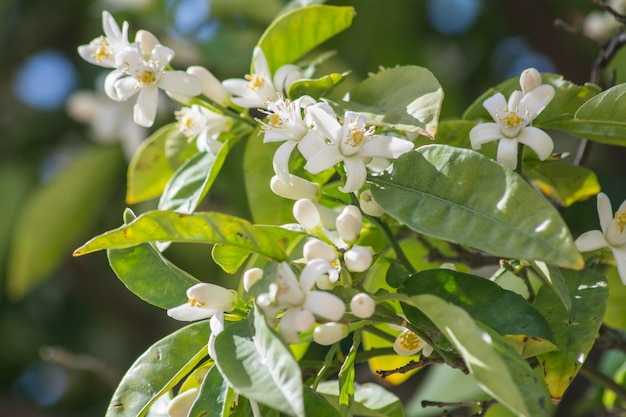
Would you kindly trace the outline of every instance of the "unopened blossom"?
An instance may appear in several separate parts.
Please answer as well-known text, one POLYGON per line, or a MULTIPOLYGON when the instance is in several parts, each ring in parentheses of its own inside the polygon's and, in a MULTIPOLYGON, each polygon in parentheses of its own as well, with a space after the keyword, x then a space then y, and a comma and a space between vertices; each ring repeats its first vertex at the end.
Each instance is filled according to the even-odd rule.
POLYGON ((202 152, 206 152, 217 153, 221 148, 223 144, 218 139, 221 133, 230 129, 234 121, 230 118, 212 111, 202 106, 195 104, 189 107, 185 107, 175 112, 178 130, 189 139, 196 139, 197 148, 202 152))
POLYGON ((401 332, 394 342, 393 348, 396 353, 403 356, 412 356, 423 350, 423 356, 430 356, 433 350, 431 346, 426 343, 423 339, 410 330, 406 329, 401 332))
POLYGON ((376 305, 375 304, 375 300, 369 295, 365 293, 358 293, 351 298, 350 305, 350 310, 356 317, 364 319, 370 318, 374 314, 376 305))
POLYGON ((232 99, 232 103, 241 107, 248 108, 265 108, 267 104, 276 100, 281 96, 286 96, 285 92, 296 79, 302 78, 300 68, 291 64, 280 67, 276 72, 273 77, 270 71, 266 56, 260 47, 255 47, 252 61, 253 73, 245 76, 245 79, 227 79, 222 82, 223 86, 233 95, 232 99))
POLYGON ((116 55, 129 45, 128 38, 128 22, 123 22, 121 29, 111 14, 107 11, 103 11, 102 14, 103 35, 92 40, 89 44, 78 46, 78 54, 86 61, 99 66, 107 68, 116 68, 116 55))
POLYGON ((231 311, 235 308, 238 299, 237 292, 214 284, 202 282, 194 285, 187 290, 188 301, 184 304, 167 310, 167 314, 174 319, 184 321, 192 321, 204 319, 211 317, 219 312, 231 311))
POLYGON ((520 78, 520 84, 521 90, 524 95, 528 93, 534 89, 542 85, 542 78, 540 73, 534 68, 527 68, 521 73, 520 78))
MULTIPOLYGON (((542 84, 533 88, 526 94, 518 90, 513 92, 507 102, 503 94, 498 93, 485 100, 483 105, 496 123, 483 123, 473 127, 469 134, 472 148, 480 149, 483 144, 494 141, 499 140, 497 152, 497 162, 513 170, 517 167, 518 151, 518 143, 522 143, 532 149, 537 155, 540 160, 545 160, 552 152, 554 145, 550 136, 540 129, 530 126, 532 122, 550 102, 555 94, 554 88, 546 84, 542 84)), ((521 87, 525 89, 537 82, 530 81, 521 87)))
POLYGON ((293 200, 307 199, 313 202, 318 202, 322 194, 320 185, 289 173, 289 182, 284 182, 276 175, 271 178, 270 183, 270 189, 277 195, 281 197, 293 200))
POLYGON ((315 328, 313 334, 313 340, 318 344, 326 346, 331 345, 340 341, 348 335, 349 331, 348 326, 344 324, 335 322, 329 322, 320 325, 315 328))
POLYGON ((183 392, 178 394, 168 405, 167 409, 167 413, 168 417, 187 417, 192 407, 198 396, 199 392, 199 388, 193 387, 183 392))
POLYGON ((189 96, 196 96, 202 92, 202 83, 198 78, 183 71, 174 71, 166 70, 174 55, 174 51, 160 44, 152 45, 157 40, 147 32, 143 31, 140 42, 136 42, 124 48, 116 57, 117 69, 110 73, 105 80, 105 91, 110 98, 117 101, 125 101, 139 92, 137 101, 134 107, 134 119, 137 124, 147 127, 152 126, 156 113, 159 89, 174 93, 189 96))
POLYGON ((357 245, 353 245, 352 247, 344 252, 344 259, 345 265, 348 270, 352 272, 363 272, 369 269, 373 261, 373 257, 372 253, 368 247, 357 245))
POLYGON ((243 275, 243 282, 244 288, 246 292, 250 292, 250 290, 254 284, 262 279, 263 275, 263 270, 257 267, 253 267, 245 271, 243 275))
POLYGON ((610 248, 613 253, 618 272, 623 283, 626 284, 626 200, 621 204, 617 211, 613 214, 611 203, 607 195, 603 193, 599 193, 597 197, 597 208, 601 230, 593 230, 584 233, 574 241, 579 251, 584 252, 591 251, 603 248, 610 248))
POLYGON ((350 245, 357 241, 360 235, 362 224, 362 216, 359 208, 353 205, 347 205, 338 216, 335 222, 337 232, 338 232, 342 240, 349 245, 350 245))
MULTIPOLYGON (((187 73, 196 77, 202 82, 202 95, 210 99, 214 103, 220 106, 229 107, 231 94, 227 91, 219 80, 207 69, 201 66, 189 66, 186 71, 187 73)), ((178 102, 184 105, 191 105, 195 97, 172 93, 168 93, 168 96, 178 102)))
POLYGON ((323 241, 316 238, 312 238, 307 240, 303 247, 303 256, 306 262, 310 261, 314 259, 321 259, 325 260, 330 263, 336 262, 337 257, 337 253, 334 247, 323 241))
POLYGON ((295 218, 298 222, 301 225, 308 231, 312 233, 321 230, 322 222, 319 211, 314 203, 308 199, 300 199, 295 202, 292 210, 295 218))
POLYGON ((377 203, 372 195, 371 191, 369 189, 362 192, 359 197, 359 204, 362 211, 366 214, 375 217, 380 217, 385 213, 382 207, 377 203))
POLYGON ((281 97, 267 104, 267 118, 261 122, 264 143, 273 142, 283 142, 276 151, 273 158, 273 165, 276 175, 285 183, 290 183, 289 162, 293 150, 297 147, 300 153, 306 158, 311 156, 326 146, 325 142, 316 130, 311 129, 305 121, 302 114, 303 108, 308 105, 312 105, 313 99, 306 95, 294 101, 290 101, 281 97))
POLYGON ((338 189, 345 193, 357 192, 365 182, 367 172, 366 165, 375 157, 394 159, 414 148, 412 142, 396 137, 375 134, 373 127, 366 128, 366 118, 361 114, 349 111, 345 113, 343 123, 339 123, 336 118, 322 108, 313 106, 306 111, 316 129, 331 143, 308 158, 304 168, 313 174, 317 174, 340 163, 344 165, 346 176, 346 183, 338 189))

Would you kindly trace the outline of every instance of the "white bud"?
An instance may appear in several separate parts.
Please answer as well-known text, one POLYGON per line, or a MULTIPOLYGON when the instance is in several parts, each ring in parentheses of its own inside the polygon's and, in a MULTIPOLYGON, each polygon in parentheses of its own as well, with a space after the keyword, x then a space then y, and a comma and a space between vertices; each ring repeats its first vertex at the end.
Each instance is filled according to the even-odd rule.
POLYGON ((524 95, 528 93, 534 89, 542 84, 541 74, 534 68, 529 68, 524 70, 521 74, 520 79, 520 84, 522 91, 524 95))
POLYGON ((307 231, 311 232, 315 231, 321 227, 321 219, 318 211, 315 205, 311 200, 307 199, 300 199, 296 201, 293 207, 293 214, 299 224, 303 226, 307 231))
POLYGON ((270 189, 277 195, 284 198, 293 200, 306 199, 310 200, 314 202, 319 201, 321 194, 321 187, 317 184, 291 174, 289 176, 291 183, 289 184, 284 183, 278 176, 273 176, 270 182, 270 189))
POLYGON ((346 267, 349 271, 354 272, 362 272, 367 270, 371 266, 373 259, 372 253, 369 248, 362 246, 354 245, 353 247, 344 253, 344 259, 346 267))
POLYGON ((167 411, 167 415, 170 417, 187 417, 191 408, 197 397, 199 393, 199 388, 191 388, 178 395, 168 404, 167 411))
POLYGON ((320 289, 322 290, 329 291, 334 287, 334 283, 331 281, 330 277, 326 274, 324 274, 317 278, 316 282, 316 286, 320 289))
POLYGON ((366 190, 360 194, 359 201, 361 210, 365 213, 371 216, 375 217, 379 217, 383 215, 384 211, 380 205, 375 201, 372 195, 370 190, 366 190))
POLYGON ((447 269, 451 270, 456 271, 457 269, 454 263, 449 262, 445 262, 440 265, 441 270, 442 269, 447 269))
POLYGON ((358 238, 360 234, 362 223, 362 217, 359 209, 355 206, 349 205, 344 208, 335 221, 336 228, 342 240, 349 244, 354 243, 358 238))
POLYGON ((197 77, 202 81, 202 94, 209 98, 221 106, 229 106, 231 94, 226 90, 218 79, 207 69, 201 66, 190 66, 187 70, 188 73, 197 77))
POLYGON ((320 325, 316 327, 313 333, 313 340, 318 344, 327 346, 335 343, 341 340, 347 336, 349 332, 347 326, 343 324, 335 322, 328 322, 320 325))
POLYGON ((167 310, 167 314, 172 318, 183 321, 193 321, 208 318, 221 311, 231 311, 237 306, 238 295, 236 291, 213 284, 202 282, 194 285, 187 290, 188 301, 184 304, 167 310))
POLYGON ((352 297, 350 304, 350 308, 352 312, 356 317, 364 319, 368 318, 372 316, 375 310, 375 300, 369 295, 365 293, 359 293, 352 297))
POLYGON ((303 254, 304 258, 307 262, 313 259, 321 259, 325 260, 330 263, 334 262, 337 258, 337 254, 334 248, 328 244, 316 238, 312 238, 305 243, 303 247, 303 254))
POLYGON ((427 343, 415 333, 407 329, 405 329, 396 339, 393 345, 393 348, 396 353, 403 356, 411 356, 416 354, 427 346, 427 343))
POLYGON ((263 275, 263 270, 259 268, 255 267, 245 271, 243 275, 243 283, 245 291, 249 292, 253 285, 257 282, 262 279, 263 275))

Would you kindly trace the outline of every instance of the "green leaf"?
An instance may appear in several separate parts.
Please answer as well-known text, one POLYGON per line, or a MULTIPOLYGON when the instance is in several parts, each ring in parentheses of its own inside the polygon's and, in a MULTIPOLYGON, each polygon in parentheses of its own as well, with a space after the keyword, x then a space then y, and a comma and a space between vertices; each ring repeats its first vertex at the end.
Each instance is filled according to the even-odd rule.
MULTIPOLYGON (((395 395, 380 385, 375 383, 354 383, 354 404, 353 411, 355 415, 366 417, 404 417, 404 412, 401 400, 395 395)), ((337 408, 339 408, 339 391, 338 389, 339 383, 335 380, 321 382, 317 387, 317 391, 323 394, 326 399, 337 408)), ((326 416, 326 414, 317 414, 322 415, 326 416)))
POLYGON ((142 143, 132 158, 128 169, 126 203, 132 204, 159 197, 177 168, 183 161, 174 156, 182 155, 185 157, 192 156, 182 150, 187 145, 196 148, 195 144, 189 145, 186 140, 180 141, 181 135, 174 123, 163 126, 142 143))
POLYGON ((357 352, 361 343, 361 331, 360 329, 353 332, 353 339, 351 348, 342 365, 338 374, 339 380, 339 401, 341 410, 351 410, 353 405, 354 395, 355 371, 354 366, 357 352))
POLYGON ((234 396, 234 391, 228 385, 220 373, 217 367, 213 366, 208 372, 201 385, 199 393, 189 412, 188 417, 228 417, 230 413, 230 409, 234 396))
MULTIPOLYGON (((556 122, 563 119, 571 118, 581 105, 602 91, 598 86, 592 84, 578 85, 564 79, 561 75, 555 74, 542 74, 542 82, 553 86, 555 90, 555 96, 549 104, 533 122, 534 127, 551 127, 550 123, 556 122)), ((463 115, 463 119, 469 120, 484 119, 491 120, 491 117, 483 106, 483 103, 486 99, 499 92, 503 94, 507 99, 514 90, 521 90, 518 76, 505 81, 485 92, 470 105, 463 115)))
POLYGON ((235 274, 244 263, 251 253, 249 250, 226 245, 214 245, 212 252, 212 258, 227 274, 235 274))
POLYGON ((316 5, 297 9, 280 16, 269 26, 259 40, 257 45, 263 50, 267 59, 271 72, 274 73, 280 66, 292 63, 322 43, 346 29, 351 25, 354 14, 354 8, 346 6, 338 6, 316 5))
POLYGON ((199 351, 205 351, 210 332, 208 321, 202 321, 187 326, 171 334, 157 342, 138 358, 125 374, 114 393, 106 413, 106 417, 121 417, 136 416, 146 410, 147 406, 155 400, 164 387, 172 385, 172 379, 178 375, 182 378, 179 371, 188 365, 190 359, 196 357, 199 351))
POLYGON ((302 79, 295 82, 289 87, 289 97, 295 98, 307 95, 317 99, 324 96, 334 89, 344 78, 346 74, 332 73, 317 79, 302 79))
POLYGON ((564 393, 584 362, 595 340, 603 318, 606 307, 608 295, 608 286, 604 276, 592 270, 575 271, 565 270, 561 272, 569 289, 572 305, 570 311, 566 310, 552 289, 544 286, 539 291, 533 304, 544 316, 550 324, 554 333, 555 340, 559 350, 538 356, 539 361, 543 367, 546 381, 551 395, 554 400, 560 400, 564 393))
POLYGON ((334 103, 336 109, 342 112, 349 110, 361 113, 366 116, 369 124, 416 133, 433 138, 437 132, 439 116, 444 94, 441 86, 433 74, 425 68, 414 66, 403 66, 384 70, 366 79, 354 88, 350 93, 350 101, 334 103))
POLYGON ((497 333, 483 329, 462 309, 435 296, 426 294, 413 296, 402 301, 420 309, 440 330, 448 339, 462 356, 468 368, 482 389, 520 417, 537 417, 549 415, 545 408, 549 401, 545 387, 524 359, 515 352, 497 333))
POLYGON ((600 192, 601 188, 595 173, 589 169, 584 167, 567 164, 553 163, 547 164, 538 164, 524 170, 524 175, 549 198, 563 207, 568 207, 574 203, 582 201, 596 195, 600 192))
POLYGON ((201 201, 206 195, 215 181, 230 150, 239 139, 239 137, 234 136, 225 142, 216 155, 209 152, 203 152, 199 153, 182 164, 169 181, 162 193, 158 206, 159 210, 170 210, 190 214, 196 209, 201 201))
POLYGON ((249 319, 238 322, 226 327, 215 339, 216 364, 224 377, 233 388, 243 396, 293 416, 304 417, 304 410, 303 389, 300 368, 288 349, 268 326, 263 315, 255 311, 249 315, 249 319))
POLYGON ((544 262, 536 261, 528 261, 533 266, 534 270, 542 281, 546 283, 555 293, 561 301, 566 310, 571 310, 571 300, 568 288, 564 280, 560 269, 554 266, 545 264, 544 262))
POLYGON ((272 237, 244 219, 222 213, 210 212, 191 214, 192 215, 167 211, 152 211, 143 214, 130 223, 95 237, 74 252, 75 257, 96 251, 106 249, 122 249, 149 242, 162 241, 215 244, 223 244, 249 250, 280 261, 286 259, 284 252, 272 237))
POLYGON ((25 201, 15 220, 7 268, 8 269, 7 295, 15 300, 21 298, 47 278, 71 252, 71 248, 81 239, 100 215, 111 192, 117 186, 123 164, 123 157, 118 147, 89 147, 74 155, 69 163, 61 169, 51 180, 38 186, 25 201))
POLYGON ((556 209, 516 173, 474 151, 441 145, 428 145, 403 155, 395 161, 391 172, 373 178, 371 190, 376 201, 392 216, 417 232, 452 242, 469 246, 498 256, 510 258, 543 260, 549 263, 566 267, 581 268, 584 264, 567 226, 556 209))
POLYGON ((144 243, 134 247, 122 249, 107 249, 107 256, 111 267, 122 283, 133 293, 143 300, 151 304, 164 309, 172 308, 187 301, 186 290, 200 281, 177 267, 168 260, 151 244, 144 243))
MULTIPOLYGON (((488 326, 503 336, 512 336, 507 339, 520 355, 527 357, 556 349, 549 324, 534 307, 523 298, 514 292, 506 290, 494 283, 481 277, 446 269, 431 269, 413 274, 404 284, 404 288, 400 290, 410 295, 431 294, 462 308, 475 320, 488 326)), ((432 326, 417 309, 410 306, 404 306, 404 311, 409 321, 417 327, 432 326)))

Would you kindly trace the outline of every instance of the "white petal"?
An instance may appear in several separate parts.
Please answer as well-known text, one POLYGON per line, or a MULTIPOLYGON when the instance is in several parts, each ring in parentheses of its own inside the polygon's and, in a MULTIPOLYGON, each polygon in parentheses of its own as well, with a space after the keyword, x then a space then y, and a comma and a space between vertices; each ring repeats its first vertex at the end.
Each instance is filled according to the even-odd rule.
POLYGON ((310 311, 317 316, 332 321, 339 321, 343 316, 345 312, 345 305, 341 299, 331 293, 323 291, 312 291, 307 294, 307 298, 305 303, 304 308, 310 311))
POLYGON ((307 291, 311 289, 314 285, 317 279, 322 275, 327 273, 331 273, 335 271, 334 267, 327 261, 320 258, 316 258, 307 263, 300 275, 300 287, 307 291))
POLYGON ((494 121, 498 121, 497 116, 499 111, 503 111, 507 106, 507 102, 503 94, 497 92, 496 94, 487 99, 483 102, 483 106, 489 113, 494 121))
POLYGON ((339 152, 338 147, 334 146, 326 146, 325 148, 316 153, 310 157, 304 167, 304 169, 314 174, 318 174, 323 171, 330 168, 334 167, 335 165, 343 160, 343 156, 339 152))
POLYGON ((125 74, 120 71, 115 70, 111 72, 106 76, 104 84, 104 91, 108 97, 115 101, 122 101, 116 91, 115 85, 119 79, 125 77, 125 74))
POLYGON ((241 96, 250 95, 250 90, 248 87, 248 82, 244 79, 233 78, 222 81, 222 86, 230 93, 234 95, 241 96))
POLYGON ((412 142, 396 137, 379 135, 364 144, 358 153, 362 156, 371 157, 376 157, 396 159, 401 155, 413 149, 414 146, 412 142))
POLYGON ((577 248, 580 252, 584 252, 593 251, 601 248, 610 247, 606 241, 602 232, 598 230, 593 230, 584 233, 575 240, 575 244, 577 248))
POLYGON ((507 106, 510 111, 516 111, 514 110, 518 108, 520 102, 523 97, 524 96, 522 92, 518 90, 514 90, 511 94, 507 103, 507 106))
POLYGON ((296 328, 296 323, 298 315, 300 309, 292 308, 288 308, 280 319, 279 330, 281 334, 288 343, 295 344, 300 343, 300 342, 296 328))
POLYGON ((606 233, 607 230, 613 219, 613 215, 612 206, 609 197, 604 193, 599 193, 597 196, 597 210, 602 232, 606 233))
POLYGON ((273 160, 273 167, 276 174, 280 179, 282 181, 287 184, 290 184, 289 162, 291 154, 293 150, 296 146, 298 142, 291 140, 287 140, 277 149, 274 155, 273 160))
POLYGON ((194 306, 189 303, 184 304, 173 308, 168 309, 167 312, 168 316, 181 321, 194 321, 208 318, 214 315, 218 311, 214 309, 210 309, 194 306))
POLYGON ((497 152, 497 161, 501 164, 513 170, 517 167, 518 141, 515 139, 504 138, 499 141, 497 152))
POLYGON ((608 228, 604 234, 607 242, 610 246, 615 247, 620 247, 626 245, 626 232, 624 232, 623 227, 620 223, 619 219, 614 218, 611 222, 608 228))
POLYGON ((555 89, 551 86, 546 84, 542 84, 531 91, 523 97, 519 104, 519 112, 522 114, 527 114, 530 119, 534 119, 550 102, 553 98, 555 94, 555 89))
POLYGON ((237 298, 237 293, 233 290, 225 288, 215 284, 202 282, 194 285, 187 290, 187 295, 189 299, 198 301, 203 303, 203 307, 213 309, 222 309, 226 311, 231 311, 236 304, 237 298))
POLYGON ((281 262, 277 268, 277 274, 276 278, 280 288, 280 292, 278 295, 279 301, 286 303, 288 305, 300 305, 304 300, 305 294, 302 290, 298 281, 293 271, 287 263, 281 262))
POLYGON ((302 70, 298 66, 291 64, 281 66, 281 67, 276 70, 273 80, 275 88, 279 91, 288 92, 289 88, 293 83, 299 79, 303 78, 302 70))
POLYGON ((541 75, 535 68, 527 68, 521 73, 520 78, 520 85, 524 94, 526 94, 542 84, 541 75))
POLYGON ((139 43, 142 53, 148 58, 152 52, 155 47, 160 44, 156 36, 150 32, 145 30, 139 30, 136 34, 135 41, 139 43))
POLYGON ((257 46, 254 48, 253 55, 253 61, 254 73, 268 81, 271 81, 271 75, 266 57, 264 53, 261 48, 257 46))
POLYGON ((125 101, 136 94, 141 90, 141 85, 139 81, 132 77, 123 77, 118 80, 114 85, 115 96, 117 99, 117 101, 125 101))
POLYGON ((158 84, 159 88, 171 92, 188 96, 196 96, 202 93, 202 82, 198 78, 183 71, 166 71, 161 77, 158 84))
POLYGON ((188 73, 197 77, 201 80, 203 86, 202 93, 207 97, 213 100, 217 103, 223 106, 227 106, 230 101, 230 94, 216 77, 207 69, 201 66, 190 66, 187 70, 188 73))
POLYGON ((623 284, 626 285, 626 245, 618 248, 612 248, 612 250, 615 260, 619 275, 623 284))
POLYGON ((151 127, 155 120, 158 98, 158 89, 155 87, 149 86, 144 86, 141 90, 137 102, 134 107, 134 120, 138 125, 146 127, 151 127))
POLYGON ((168 47, 158 44, 160 45, 155 45, 151 52, 151 60, 158 63, 161 68, 168 66, 170 62, 174 56, 174 51, 168 47))
POLYGON ((309 159, 313 155, 327 146, 327 144, 319 134, 313 130, 309 130, 298 142, 298 149, 305 159, 309 159))
POLYGON ((540 160, 544 160, 550 156, 554 148, 554 144, 551 137, 547 133, 540 129, 530 126, 521 129, 516 138, 519 142, 524 144, 531 148, 536 153, 540 160))
POLYGON ((497 140, 501 139, 504 136, 502 132, 499 124, 490 122, 486 123, 479 124, 472 128, 469 134, 471 145, 473 149, 480 149, 483 144, 497 140))
POLYGON ((316 129, 320 132, 320 134, 334 143, 338 143, 341 139, 342 131, 342 127, 336 119, 322 108, 318 106, 312 106, 307 108, 307 120, 310 120, 314 124, 316 129))
POLYGON ((346 184, 342 187, 338 187, 340 191, 347 193, 356 192, 364 185, 367 174, 365 164, 359 156, 344 158, 344 165, 346 173, 346 184))

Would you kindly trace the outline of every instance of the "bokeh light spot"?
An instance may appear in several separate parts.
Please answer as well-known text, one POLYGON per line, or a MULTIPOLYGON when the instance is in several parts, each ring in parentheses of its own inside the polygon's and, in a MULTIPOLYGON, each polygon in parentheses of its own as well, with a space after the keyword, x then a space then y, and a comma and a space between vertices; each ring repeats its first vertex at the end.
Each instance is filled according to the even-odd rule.
POLYGON ((475 23, 479 15, 481 4, 480 0, 429 0, 427 10, 429 20, 433 27, 439 32, 446 35, 455 35, 467 32, 475 23))
POLYGON ((45 110, 57 108, 63 106, 68 96, 74 88, 76 83, 76 69, 66 56, 55 50, 44 50, 28 58, 18 69, 13 86, 16 96, 23 102, 32 107, 45 110))

